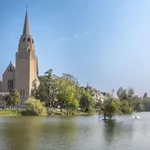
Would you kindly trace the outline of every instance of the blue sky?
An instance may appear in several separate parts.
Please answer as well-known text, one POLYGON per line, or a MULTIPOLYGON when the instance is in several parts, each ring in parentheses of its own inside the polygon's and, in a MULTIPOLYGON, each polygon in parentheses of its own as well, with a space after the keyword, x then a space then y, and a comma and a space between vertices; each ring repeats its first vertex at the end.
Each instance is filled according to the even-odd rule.
POLYGON ((11 60, 15 65, 15 54, 18 48, 18 42, 22 33, 26 8, 26 4, 28 4, 28 11, 31 35, 33 36, 35 43, 35 48, 39 61, 39 70, 41 75, 48 69, 52 68, 57 75, 61 75, 63 72, 72 74, 76 76, 81 84, 85 85, 87 82, 94 87, 104 91, 110 92, 113 89, 117 90, 121 86, 126 88, 130 87, 134 88, 136 94, 142 95, 146 92, 150 93, 150 0, 70 0, 42 0, 44 1, 36 0, 6 0, 1 2, 0 9, 0 78, 11 60))

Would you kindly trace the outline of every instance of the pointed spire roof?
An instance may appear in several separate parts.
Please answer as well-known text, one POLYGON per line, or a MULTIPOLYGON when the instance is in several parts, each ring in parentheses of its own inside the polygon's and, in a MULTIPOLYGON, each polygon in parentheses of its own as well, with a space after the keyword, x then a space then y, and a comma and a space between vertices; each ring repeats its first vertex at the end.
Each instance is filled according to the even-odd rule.
POLYGON ((25 19, 23 31, 23 35, 30 35, 29 27, 28 14, 27 9, 26 12, 25 19))

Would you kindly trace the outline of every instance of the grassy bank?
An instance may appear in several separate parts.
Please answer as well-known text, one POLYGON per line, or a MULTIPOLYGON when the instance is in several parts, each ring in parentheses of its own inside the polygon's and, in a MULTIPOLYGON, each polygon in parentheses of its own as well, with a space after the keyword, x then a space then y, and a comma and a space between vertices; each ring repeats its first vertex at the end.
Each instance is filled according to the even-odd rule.
POLYGON ((94 114, 98 114, 95 112, 89 113, 89 114, 85 112, 81 111, 71 111, 73 110, 69 111, 68 111, 65 109, 59 110, 61 109, 53 109, 55 110, 48 111, 48 112, 49 117, 51 115, 69 115, 82 116, 86 116, 94 114))
POLYGON ((10 116, 21 115, 21 111, 19 110, 7 110, 3 109, 5 110, 0 110, 0 116, 10 116))
MULTIPOLYGON (((68 115, 67 110, 63 109, 64 110, 54 109, 50 111, 48 111, 47 115, 50 116, 58 116, 56 115, 62 116, 66 116, 64 115, 68 116, 66 115, 82 116, 87 116, 92 115, 97 113, 95 112, 90 114, 80 111, 70 111, 68 115)), ((19 116, 17 115, 27 116, 24 114, 23 115, 23 110, 13 110, 9 109, 11 110, 3 109, 5 110, 0 110, 0 116, 19 116)), ((28 116, 30 116, 30 114, 27 115, 28 116)))

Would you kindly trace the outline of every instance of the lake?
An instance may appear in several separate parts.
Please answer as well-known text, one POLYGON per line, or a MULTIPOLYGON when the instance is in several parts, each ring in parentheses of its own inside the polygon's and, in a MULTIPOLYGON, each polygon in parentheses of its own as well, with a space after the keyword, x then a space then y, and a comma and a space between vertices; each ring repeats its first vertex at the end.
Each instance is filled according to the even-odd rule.
POLYGON ((146 150, 150 150, 150 113, 143 112, 145 113, 137 113, 143 119, 139 120, 135 120, 131 119, 131 115, 121 116, 116 116, 117 121, 105 122, 96 115, 92 116, 61 116, 39 117, 0 117, 0 150, 101 150, 142 150, 140 149, 146 150))

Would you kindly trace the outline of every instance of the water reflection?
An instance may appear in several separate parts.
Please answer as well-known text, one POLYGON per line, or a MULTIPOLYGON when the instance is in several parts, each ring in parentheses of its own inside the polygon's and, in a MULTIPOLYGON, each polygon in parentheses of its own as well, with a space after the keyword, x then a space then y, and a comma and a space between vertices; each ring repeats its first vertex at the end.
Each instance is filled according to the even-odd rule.
POLYGON ((119 144, 120 148, 123 147, 130 148, 132 143, 133 133, 134 129, 133 131, 133 124, 131 122, 125 123, 123 121, 117 122, 119 121, 105 121, 104 124, 105 124, 103 129, 104 141, 106 141, 106 145, 111 149, 117 148, 119 144))
POLYGON ((98 149, 107 150, 136 150, 143 147, 145 150, 149 150, 150 145, 148 140, 145 139, 149 137, 148 133, 150 133, 148 130, 146 135, 146 130, 150 129, 150 121, 146 121, 149 119, 139 121, 135 120, 130 120, 128 116, 121 116, 115 121, 109 121, 103 122, 105 121, 99 119, 98 116, 93 116, 89 117, 83 116, 73 117, 54 116, 56 117, 0 117, 0 150, 44 150, 100 150, 98 149))
POLYGON ((28 117, 23 117, 19 118, 10 118, 10 121, 8 122, 4 122, 3 126, 4 126, 2 135, 4 136, 5 140, 5 147, 6 149, 17 150, 22 150, 20 149, 27 150, 33 150, 35 149, 35 145, 34 142, 36 138, 37 140, 38 135, 39 135, 42 124, 42 118, 38 117, 32 117, 34 118, 28 117))

